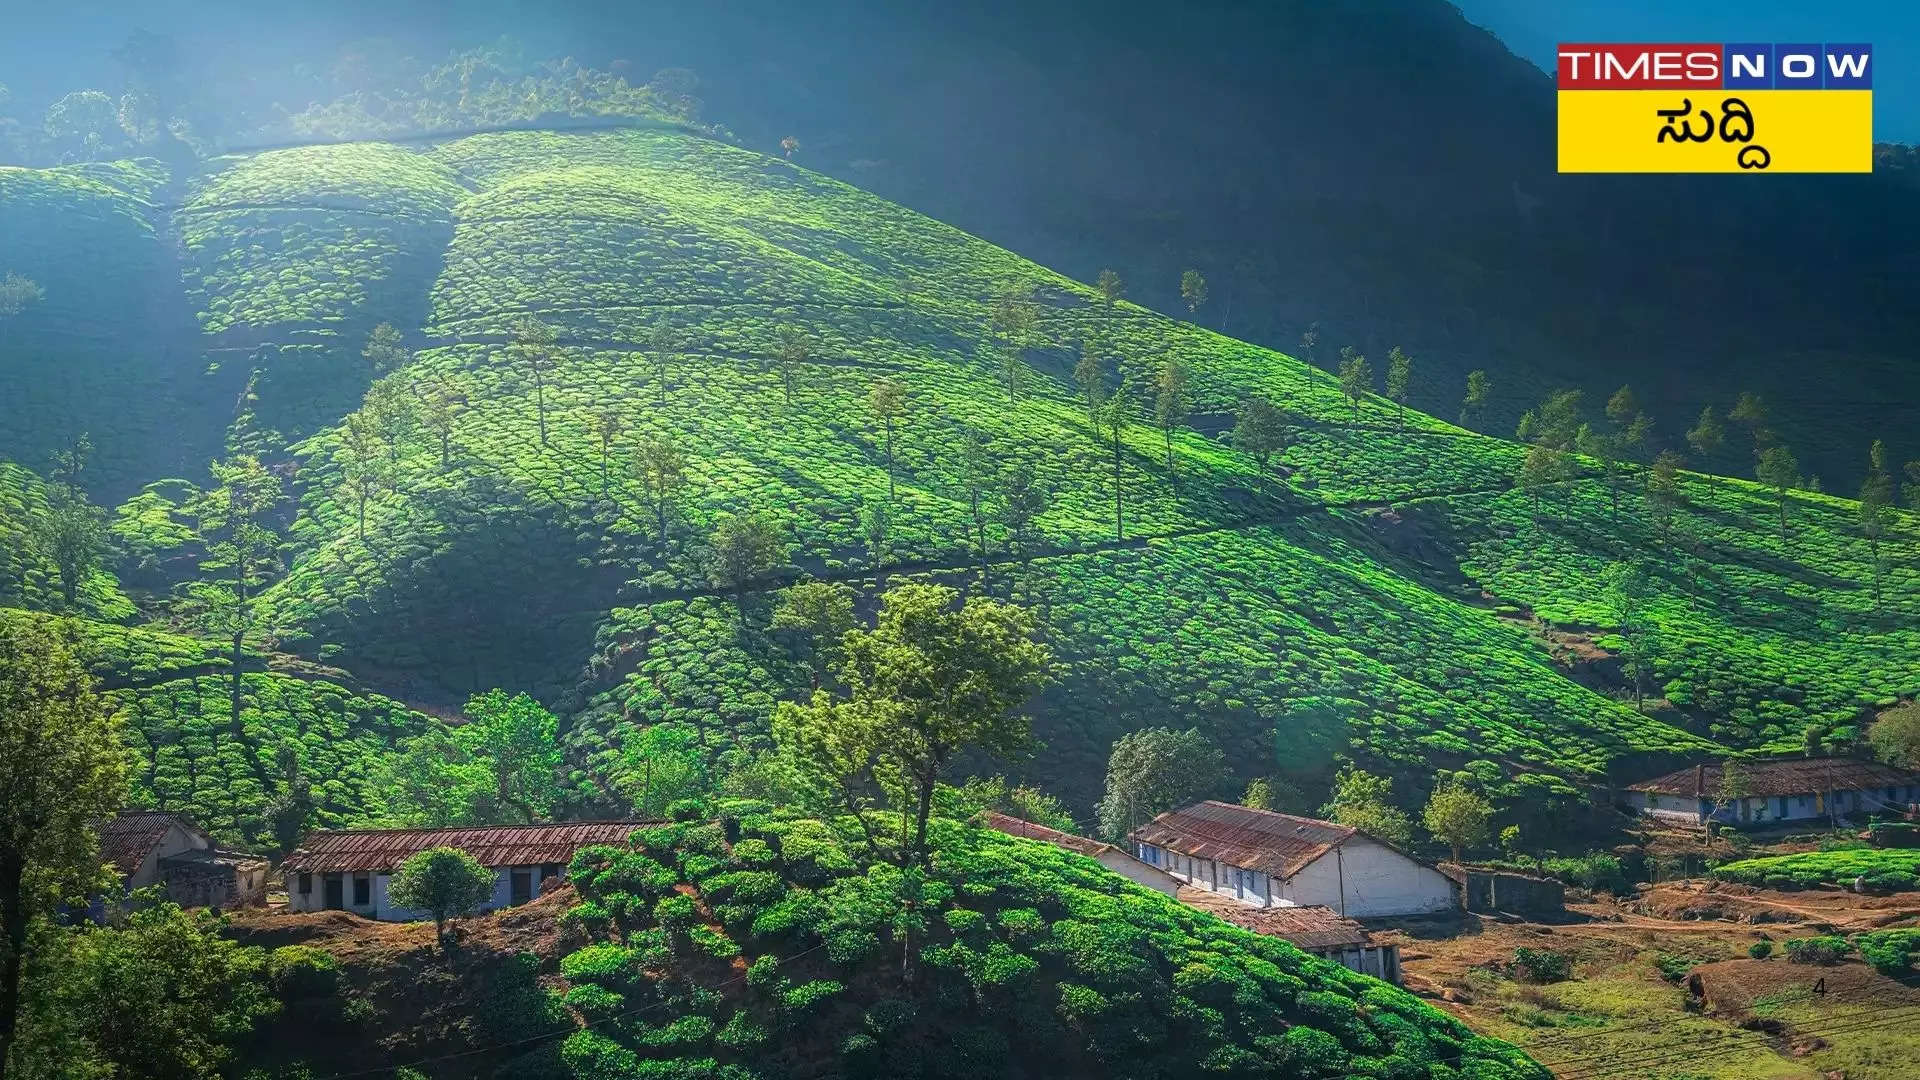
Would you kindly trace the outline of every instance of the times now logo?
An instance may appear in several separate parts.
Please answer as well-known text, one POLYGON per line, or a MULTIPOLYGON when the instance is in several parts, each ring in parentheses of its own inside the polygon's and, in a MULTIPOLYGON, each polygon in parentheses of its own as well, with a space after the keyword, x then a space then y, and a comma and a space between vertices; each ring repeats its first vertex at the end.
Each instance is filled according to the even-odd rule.
POLYGON ((1557 54, 1557 85, 1560 90, 1607 89, 1872 89, 1872 48, 1869 44, 1560 44, 1557 54))

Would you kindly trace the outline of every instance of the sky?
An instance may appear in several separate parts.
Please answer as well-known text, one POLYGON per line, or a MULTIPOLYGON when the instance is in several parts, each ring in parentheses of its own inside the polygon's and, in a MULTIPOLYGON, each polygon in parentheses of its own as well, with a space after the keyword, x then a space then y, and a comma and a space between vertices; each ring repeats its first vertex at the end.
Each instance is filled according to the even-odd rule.
POLYGON ((1875 138, 1881 141, 1920 142, 1920 1, 1902 0, 1452 0, 1468 20, 1493 32, 1515 53, 1551 72, 1559 42, 1865 42, 1874 45, 1875 138))

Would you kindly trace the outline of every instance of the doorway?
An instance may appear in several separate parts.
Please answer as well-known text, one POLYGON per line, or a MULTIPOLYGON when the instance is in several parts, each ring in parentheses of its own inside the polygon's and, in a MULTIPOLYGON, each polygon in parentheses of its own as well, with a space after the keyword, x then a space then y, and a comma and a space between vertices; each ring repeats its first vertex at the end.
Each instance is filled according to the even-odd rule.
POLYGON ((324 876, 324 909, 329 910, 344 910, 344 887, 342 877, 336 873, 324 876))

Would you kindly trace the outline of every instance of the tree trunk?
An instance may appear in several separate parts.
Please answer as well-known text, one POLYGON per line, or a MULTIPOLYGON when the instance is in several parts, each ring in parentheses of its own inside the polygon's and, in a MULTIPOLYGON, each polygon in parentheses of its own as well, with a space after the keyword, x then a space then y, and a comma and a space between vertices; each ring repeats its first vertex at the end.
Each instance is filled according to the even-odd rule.
POLYGON ((4 1080, 8 1056, 16 1035, 25 944, 27 934, 25 904, 23 890, 24 858, 19 852, 8 852, 0 856, 0 921, 4 921, 6 932, 5 954, 0 955, 0 1080, 4 1080))
POLYGON ((1121 444, 1119 436, 1119 430, 1116 421, 1113 444, 1114 454, 1115 509, 1116 515, 1116 541, 1124 540, 1121 444))
POLYGON ((918 798, 916 831, 913 852, 923 864, 930 864, 930 854, 927 850, 926 841, 932 796, 935 783, 934 778, 921 778, 918 798))
POLYGON ((894 440, 892 419, 888 418, 886 422, 886 436, 887 470, 889 486, 889 502, 893 501, 895 494, 894 465, 894 440))
POLYGON ((666 501, 663 497, 656 500, 657 520, 660 539, 664 542, 667 535, 667 510, 666 501))
POLYGON ((232 729, 237 737, 244 737, 244 730, 241 723, 242 676, 242 663, 243 635, 236 631, 232 639, 232 669, 230 679, 230 701, 231 711, 230 720, 232 729))

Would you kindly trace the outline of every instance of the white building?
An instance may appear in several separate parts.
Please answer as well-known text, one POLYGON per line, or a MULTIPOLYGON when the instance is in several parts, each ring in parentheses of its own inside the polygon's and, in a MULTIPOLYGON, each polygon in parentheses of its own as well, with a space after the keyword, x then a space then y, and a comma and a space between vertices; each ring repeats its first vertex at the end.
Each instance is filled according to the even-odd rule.
POLYGON ((1086 838, 989 810, 982 818, 984 825, 1012 836, 1040 840, 1094 859, 1110 870, 1142 886, 1172 897, 1176 896, 1183 883, 1164 870, 1147 863, 1117 846, 1086 838))
POLYGON ((1280 937, 1302 951, 1342 965, 1354 971, 1399 984, 1401 977, 1399 946, 1389 942, 1377 941, 1357 922, 1337 915, 1324 906, 1252 906, 1225 896, 1188 886, 1181 889, 1178 898, 1185 904, 1257 933, 1280 937))
POLYGON ((1626 787, 1627 806, 1645 815, 1676 824, 1703 825, 1710 820, 1726 824, 1747 825, 1839 818, 1853 813, 1897 813, 1920 801, 1920 774, 1880 763, 1846 758, 1814 758, 1743 762, 1734 792, 1724 791, 1722 764, 1699 764, 1626 787))
POLYGON ((1454 883, 1433 867, 1349 826, 1209 800, 1162 814, 1128 834, 1138 857, 1191 885, 1257 907, 1324 906, 1341 916, 1360 918, 1438 913, 1458 908, 1454 883))
POLYGON ((369 918, 391 921, 411 921, 428 918, 430 914, 396 906, 388 899, 389 876, 411 855, 442 846, 459 848, 496 873, 493 896, 476 910, 487 911, 528 902, 539 895, 543 880, 564 878, 568 863, 579 849, 596 844, 625 845, 633 830, 654 822, 627 820, 461 828, 327 831, 310 833, 280 865, 291 907, 295 911, 348 910, 369 918))
POLYGON ((204 830, 182 813, 148 810, 126 810, 98 824, 102 861, 116 868, 127 891, 161 885, 170 899, 184 907, 218 907, 260 903, 264 898, 269 862, 262 856, 219 848, 204 830))

